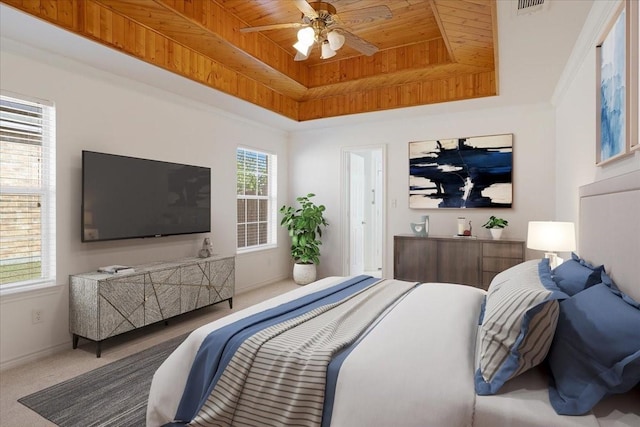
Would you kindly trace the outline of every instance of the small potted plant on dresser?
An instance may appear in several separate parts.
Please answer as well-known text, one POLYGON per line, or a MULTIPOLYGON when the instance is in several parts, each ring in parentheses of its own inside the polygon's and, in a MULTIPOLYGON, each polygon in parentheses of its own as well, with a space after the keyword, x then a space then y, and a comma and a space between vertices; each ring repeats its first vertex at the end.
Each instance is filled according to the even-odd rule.
POLYGON ((486 223, 481 226, 490 230, 491 235, 494 240, 500 240, 503 229, 508 226, 508 221, 506 220, 492 215, 486 223))
POLYGON ((316 194, 310 193, 305 196, 298 197, 296 201, 301 205, 297 209, 291 206, 282 206, 279 211, 284 215, 280 224, 288 230, 291 241, 291 255, 294 260, 293 279, 297 284, 304 285, 316 280, 316 266, 319 262, 322 228, 328 225, 324 217, 325 206, 316 204, 310 200, 316 194))

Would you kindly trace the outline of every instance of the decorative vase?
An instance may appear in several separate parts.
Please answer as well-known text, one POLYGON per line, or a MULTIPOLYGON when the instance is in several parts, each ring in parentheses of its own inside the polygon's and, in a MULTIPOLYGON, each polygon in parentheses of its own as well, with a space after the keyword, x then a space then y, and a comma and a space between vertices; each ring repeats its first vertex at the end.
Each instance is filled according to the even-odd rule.
POLYGON ((457 235, 460 236, 464 235, 465 225, 466 220, 465 217, 458 217, 457 220, 457 235))
POLYGON ((503 231, 503 229, 501 228, 493 228, 489 229, 490 233, 491 233, 492 239, 497 240, 499 240, 503 231))
POLYGON ((429 216, 427 215, 423 215, 420 221, 422 222, 414 223, 410 223, 411 228, 415 236, 426 237, 428 236, 429 228, 429 216))
POLYGON ((296 284, 301 285, 305 285, 310 283, 316 280, 316 265, 312 263, 310 264, 303 264, 295 263, 293 270, 293 279, 296 284))

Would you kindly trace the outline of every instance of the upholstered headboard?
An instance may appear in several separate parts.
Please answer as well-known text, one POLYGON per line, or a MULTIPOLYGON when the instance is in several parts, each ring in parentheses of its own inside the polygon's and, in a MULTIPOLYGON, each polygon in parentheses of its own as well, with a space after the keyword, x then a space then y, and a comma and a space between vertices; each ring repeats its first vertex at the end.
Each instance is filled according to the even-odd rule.
POLYGON ((578 252, 581 257, 595 264, 604 264, 606 271, 622 291, 631 296, 635 301, 640 301, 640 170, 580 187, 580 207, 578 252))

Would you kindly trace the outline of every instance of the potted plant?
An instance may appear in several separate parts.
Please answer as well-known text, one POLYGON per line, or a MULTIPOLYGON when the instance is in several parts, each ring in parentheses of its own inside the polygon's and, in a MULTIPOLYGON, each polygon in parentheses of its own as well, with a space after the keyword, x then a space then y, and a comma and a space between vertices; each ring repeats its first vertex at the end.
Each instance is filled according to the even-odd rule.
POLYGON ((297 209, 291 206, 281 206, 280 211, 283 215, 281 223, 288 231, 291 241, 291 254, 294 261, 293 278, 296 283, 302 285, 310 283, 316 279, 316 266, 319 262, 322 228, 328 224, 323 215, 325 210, 325 205, 317 205, 310 200, 316 194, 310 193, 305 196, 298 197, 296 200, 301 206, 297 209))
POLYGON ((500 239, 503 229, 508 226, 508 221, 506 220, 492 215, 486 223, 481 226, 489 230, 493 239, 497 240, 500 239))

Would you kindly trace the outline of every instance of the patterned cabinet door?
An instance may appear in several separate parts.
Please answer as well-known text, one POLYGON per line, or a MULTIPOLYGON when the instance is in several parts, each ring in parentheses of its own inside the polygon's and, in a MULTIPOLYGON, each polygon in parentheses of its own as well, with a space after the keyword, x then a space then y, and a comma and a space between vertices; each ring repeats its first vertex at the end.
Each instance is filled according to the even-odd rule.
POLYGON ((145 274, 145 324, 149 324, 175 316, 180 314, 180 267, 173 267, 160 270, 155 270, 145 274))
POLYGON ((93 278, 84 276, 70 276, 69 303, 69 308, 70 314, 69 318, 70 326, 70 332, 93 340, 98 340, 99 332, 98 303, 98 295, 99 281, 93 278))
POLYGON ((145 292, 144 281, 144 277, 141 273, 119 277, 115 276, 100 282, 98 302, 99 317, 98 340, 101 340, 140 327, 144 325, 144 296, 145 292))
POLYGON ((228 299, 233 297, 235 286, 235 258, 227 258, 219 260, 211 261, 210 266, 211 294, 211 303, 214 303, 228 299))
POLYGON ((204 261, 181 267, 181 314, 210 304, 210 275, 209 262, 204 261))

